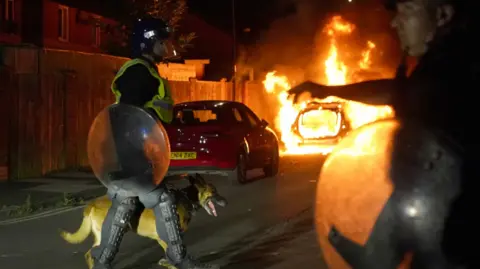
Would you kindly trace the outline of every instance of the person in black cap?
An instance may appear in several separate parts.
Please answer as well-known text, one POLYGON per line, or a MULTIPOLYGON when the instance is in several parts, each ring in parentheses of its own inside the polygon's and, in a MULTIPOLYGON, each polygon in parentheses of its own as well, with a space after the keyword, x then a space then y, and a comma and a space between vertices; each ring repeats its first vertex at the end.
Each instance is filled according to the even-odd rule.
MULTIPOLYGON (((161 181, 158 186, 150 180, 143 180, 142 175, 138 174, 139 179, 135 180, 135 171, 143 171, 148 162, 143 155, 143 149, 138 155, 132 154, 132 146, 124 135, 137 130, 127 130, 135 123, 129 123, 121 119, 111 119, 112 131, 117 149, 117 153, 122 172, 132 175, 128 179, 134 178, 135 184, 122 183, 120 179, 111 180, 119 183, 107 184, 108 195, 112 201, 112 205, 108 212, 103 224, 100 245, 93 248, 91 254, 94 261, 93 269, 103 269, 112 268, 111 264, 118 251, 123 237, 129 226, 136 211, 142 206, 153 209, 156 220, 156 229, 159 237, 167 243, 167 247, 165 255, 168 263, 179 269, 196 269, 219 268, 215 265, 204 264, 196 261, 187 254, 180 230, 174 195, 161 181)), ((160 61, 179 56, 170 40, 170 30, 167 24, 161 19, 147 18, 136 21, 133 28, 132 43, 132 60, 127 61, 118 72, 112 83, 111 89, 115 95, 117 103, 146 109, 154 118, 162 123, 170 123, 172 119, 173 100, 167 81, 159 75, 157 65, 160 61)), ((169 145, 167 140, 164 144, 169 145)))

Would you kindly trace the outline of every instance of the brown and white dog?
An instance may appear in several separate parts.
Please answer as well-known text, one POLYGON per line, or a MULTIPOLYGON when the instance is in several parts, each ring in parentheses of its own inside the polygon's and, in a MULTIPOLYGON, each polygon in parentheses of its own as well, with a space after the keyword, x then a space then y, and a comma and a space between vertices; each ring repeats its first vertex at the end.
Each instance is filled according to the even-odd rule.
MULTIPOLYGON (((206 182, 199 174, 192 176, 188 176, 191 185, 182 189, 172 189, 176 198, 178 216, 180 221, 181 231, 184 232, 188 229, 188 225, 192 217, 199 208, 204 208, 209 215, 217 216, 215 205, 225 207, 227 203, 226 199, 219 195, 214 185, 206 182)), ((87 204, 83 212, 84 217, 80 227, 76 232, 72 233, 64 231, 60 232, 61 237, 69 243, 74 244, 82 243, 91 233, 95 239, 92 248, 100 244, 102 224, 111 205, 111 200, 105 195, 94 200, 87 204)), ((167 243, 158 236, 156 230, 155 217, 152 209, 145 209, 141 208, 135 218, 135 223, 130 224, 131 230, 141 236, 150 238, 157 241, 161 246, 165 251, 167 247, 167 243)), ((93 260, 91 256, 91 248, 85 255, 86 261, 90 269, 93 267, 93 260)), ((167 263, 165 259, 161 259, 158 264, 173 269, 175 267, 167 263)))

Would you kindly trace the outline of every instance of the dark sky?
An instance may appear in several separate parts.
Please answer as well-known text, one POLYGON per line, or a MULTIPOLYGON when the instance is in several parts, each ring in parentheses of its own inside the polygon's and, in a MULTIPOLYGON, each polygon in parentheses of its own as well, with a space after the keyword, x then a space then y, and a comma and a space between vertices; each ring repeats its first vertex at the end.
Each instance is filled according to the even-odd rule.
POLYGON ((277 2, 274 0, 224 0, 189 0, 189 11, 200 14, 206 20, 225 31, 232 32, 232 3, 235 2, 235 7, 236 23, 237 29, 241 29, 248 28, 255 29, 266 26, 269 21, 276 17, 275 10, 271 8, 273 2, 277 2))
POLYGON ((232 3, 235 2, 235 17, 238 41, 242 42, 246 37, 250 37, 250 42, 253 42, 265 30, 270 26, 272 22, 280 20, 298 12, 297 7, 302 6, 310 5, 319 18, 328 11, 341 10, 348 6, 348 8, 354 8, 354 6, 370 5, 373 3, 377 5, 384 0, 355 0, 351 3, 346 0, 207 0, 188 0, 189 8, 190 12, 196 13, 200 15, 208 22, 229 33, 232 33, 232 3), (245 28, 250 28, 251 33, 244 33, 245 28))
POLYGON ((232 32, 232 3, 235 2, 235 20, 239 40, 245 35, 244 29, 249 28, 251 31, 250 35, 257 35, 262 30, 266 29, 271 22, 277 18, 285 16, 289 13, 294 12, 288 2, 295 2, 292 0, 207 0, 189 0, 189 10, 202 16, 205 20, 223 30, 230 33, 232 32))
MULTIPOLYGON (((289 13, 293 12, 289 7, 289 3, 304 0, 207 0, 188 0, 189 12, 197 14, 209 23, 230 34, 232 33, 232 3, 235 2, 236 28, 239 34, 237 38, 241 39, 243 33, 243 29, 250 28, 252 32, 250 34, 258 34, 261 29, 266 29, 271 22, 277 18, 284 16, 289 13)), ((98 2, 102 2, 105 8, 101 12, 109 16, 116 16, 120 13, 128 12, 127 4, 119 5, 119 0, 60 0, 61 2, 70 3, 75 3, 75 6, 81 6, 81 8, 88 9, 89 6, 99 8, 98 2)))

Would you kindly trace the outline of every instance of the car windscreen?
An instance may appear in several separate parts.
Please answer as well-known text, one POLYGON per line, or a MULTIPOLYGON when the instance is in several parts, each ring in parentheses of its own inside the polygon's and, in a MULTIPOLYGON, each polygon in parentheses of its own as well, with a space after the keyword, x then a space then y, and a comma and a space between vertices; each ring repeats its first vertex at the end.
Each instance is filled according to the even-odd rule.
POLYGON ((204 107, 180 107, 174 109, 174 117, 171 124, 174 125, 213 125, 224 124, 226 121, 226 116, 222 108, 218 108, 216 107, 212 108, 204 107))

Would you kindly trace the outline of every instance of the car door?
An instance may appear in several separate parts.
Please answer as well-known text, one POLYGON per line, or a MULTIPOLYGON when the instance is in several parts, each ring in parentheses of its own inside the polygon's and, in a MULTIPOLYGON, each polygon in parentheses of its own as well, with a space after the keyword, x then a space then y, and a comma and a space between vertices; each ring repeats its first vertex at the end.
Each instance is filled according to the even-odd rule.
POLYGON ((262 167, 265 160, 265 129, 261 126, 261 122, 252 111, 247 108, 243 106, 239 106, 239 109, 242 115, 245 120, 246 127, 247 129, 246 138, 249 144, 251 155, 250 153, 251 165, 257 167, 262 167))
POLYGON ((235 120, 234 125, 235 133, 239 134, 240 135, 247 140, 248 146, 249 156, 248 156, 250 164, 251 163, 252 163, 254 156, 255 155, 251 152, 254 151, 254 143, 255 143, 252 138, 249 134, 251 130, 251 128, 247 118, 245 114, 240 110, 238 106, 234 105, 231 107, 233 116, 235 120))

